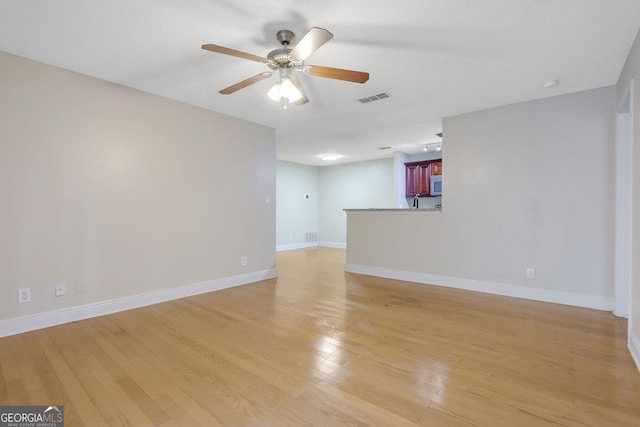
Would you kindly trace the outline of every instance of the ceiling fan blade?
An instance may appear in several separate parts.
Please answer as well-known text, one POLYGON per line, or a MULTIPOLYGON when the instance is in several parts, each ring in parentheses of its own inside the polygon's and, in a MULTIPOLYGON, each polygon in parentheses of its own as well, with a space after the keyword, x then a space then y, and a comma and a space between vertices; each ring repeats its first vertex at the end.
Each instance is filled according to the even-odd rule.
POLYGON ((369 78, 369 73, 357 71, 342 69, 320 66, 306 66, 304 72, 312 76, 315 76, 341 80, 359 83, 365 83, 369 78))
POLYGON ((333 37, 332 33, 325 29, 314 27, 313 26, 305 35, 295 47, 289 53, 289 57, 299 61, 303 61, 333 37))
POLYGON ((299 80, 296 76, 291 76, 289 77, 294 86, 299 90, 302 95, 302 98, 294 102, 292 103, 296 105, 301 105, 305 104, 309 102, 309 100, 300 81, 299 80))
POLYGON ((258 62, 264 63, 268 62, 266 58, 251 54, 243 52, 233 49, 220 46, 213 44, 206 44, 202 45, 202 49, 233 56, 258 62))
POLYGON ((219 93, 224 95, 231 94, 250 85, 270 77, 273 74, 269 72, 265 72, 246 79, 226 88, 219 91, 219 93))

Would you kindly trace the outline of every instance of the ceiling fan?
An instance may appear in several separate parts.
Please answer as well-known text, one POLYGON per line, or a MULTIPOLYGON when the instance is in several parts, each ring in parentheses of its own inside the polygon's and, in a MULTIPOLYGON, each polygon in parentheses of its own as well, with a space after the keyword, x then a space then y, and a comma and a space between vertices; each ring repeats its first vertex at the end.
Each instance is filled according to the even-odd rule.
POLYGON ((213 44, 202 44, 202 49, 263 63, 274 71, 257 74, 219 91, 220 94, 231 94, 248 86, 268 78, 275 72, 279 72, 279 80, 268 93, 269 97, 276 101, 283 100, 285 109, 288 103, 299 105, 306 104, 308 100, 301 83, 293 72, 301 72, 308 75, 361 83, 366 82, 369 78, 369 73, 365 72, 313 65, 305 65, 304 61, 313 53, 332 38, 333 34, 324 28, 312 27, 293 49, 289 46, 294 37, 294 33, 289 30, 281 30, 277 32, 276 36, 282 47, 271 51, 266 58, 213 44))

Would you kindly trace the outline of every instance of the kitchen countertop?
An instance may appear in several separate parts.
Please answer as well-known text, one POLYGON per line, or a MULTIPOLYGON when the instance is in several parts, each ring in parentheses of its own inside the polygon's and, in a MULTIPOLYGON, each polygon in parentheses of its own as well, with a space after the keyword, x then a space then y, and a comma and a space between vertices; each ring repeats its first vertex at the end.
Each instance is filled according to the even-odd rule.
POLYGON ((367 208, 365 209, 344 209, 345 213, 370 214, 441 214, 443 209, 421 209, 399 208, 367 208))

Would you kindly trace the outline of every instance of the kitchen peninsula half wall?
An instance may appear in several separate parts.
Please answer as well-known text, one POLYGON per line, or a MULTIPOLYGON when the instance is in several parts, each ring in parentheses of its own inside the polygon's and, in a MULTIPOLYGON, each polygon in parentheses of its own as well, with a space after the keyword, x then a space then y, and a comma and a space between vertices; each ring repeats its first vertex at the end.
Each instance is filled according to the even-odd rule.
MULTIPOLYGON (((457 246, 464 228, 450 228, 451 217, 440 209, 345 209, 347 220, 347 235, 345 272, 453 288, 604 310, 610 310, 612 305, 611 298, 602 295, 586 294, 574 291, 545 288, 547 279, 540 277, 527 287, 526 281, 511 283, 490 277, 502 274, 496 266, 507 258, 502 253, 509 248, 492 248, 488 240, 463 247, 457 246), (476 250, 495 260, 489 266, 473 254, 476 250), (481 271, 484 278, 473 278, 473 271, 481 271)), ((402 284, 398 283, 398 292, 402 293, 402 284)))

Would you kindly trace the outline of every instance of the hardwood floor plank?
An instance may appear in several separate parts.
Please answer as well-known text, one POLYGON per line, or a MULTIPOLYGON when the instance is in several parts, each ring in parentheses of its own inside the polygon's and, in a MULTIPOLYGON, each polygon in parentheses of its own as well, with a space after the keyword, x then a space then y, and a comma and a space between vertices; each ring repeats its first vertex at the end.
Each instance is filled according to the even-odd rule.
POLYGON ((454 383, 450 383, 441 392, 441 400, 435 400, 430 403, 429 408, 436 409, 476 425, 501 427, 520 426, 565 425, 579 425, 572 417, 532 403, 528 401, 515 398, 501 394, 495 393, 485 388, 475 386, 473 387, 460 386, 454 383))
POLYGON ((66 332, 78 324, 74 323, 67 328, 49 328, 46 334, 39 335, 39 340, 44 351, 51 356, 57 372, 64 383, 70 398, 75 404, 78 413, 65 408, 65 419, 71 421, 77 419, 83 420, 85 423, 93 425, 125 426, 129 424, 125 417, 113 416, 120 411, 112 397, 93 374, 91 367, 98 364, 91 355, 92 348, 91 340, 87 338, 86 334, 78 333, 73 337, 66 332))
POLYGON ((418 423, 418 425, 428 427, 477 427, 478 425, 453 414, 443 412, 434 408, 428 407, 423 410, 423 414, 418 423))
MULTIPOLYGON (((24 357, 20 359, 19 366, 20 377, 23 379, 24 386, 29 398, 29 403, 35 405, 47 402, 54 402, 54 400, 50 399, 43 383, 43 378, 40 376, 36 364, 42 363, 32 359, 34 357, 42 357, 44 356, 36 342, 29 339, 25 341, 25 348, 30 357, 24 357)), ((29 336, 35 338, 35 335, 29 336)))
POLYGON ((626 347, 626 322, 606 312, 344 273, 345 250, 316 248, 277 253, 279 278, 0 339, 0 405, 64 404, 67 426, 448 426, 640 426, 640 375, 626 347))
POLYGON ((382 406, 370 401, 353 395, 329 384, 322 382, 316 386, 316 388, 340 401, 349 405, 374 417, 376 424, 400 427, 405 426, 415 426, 416 424, 410 420, 390 411, 382 406))

